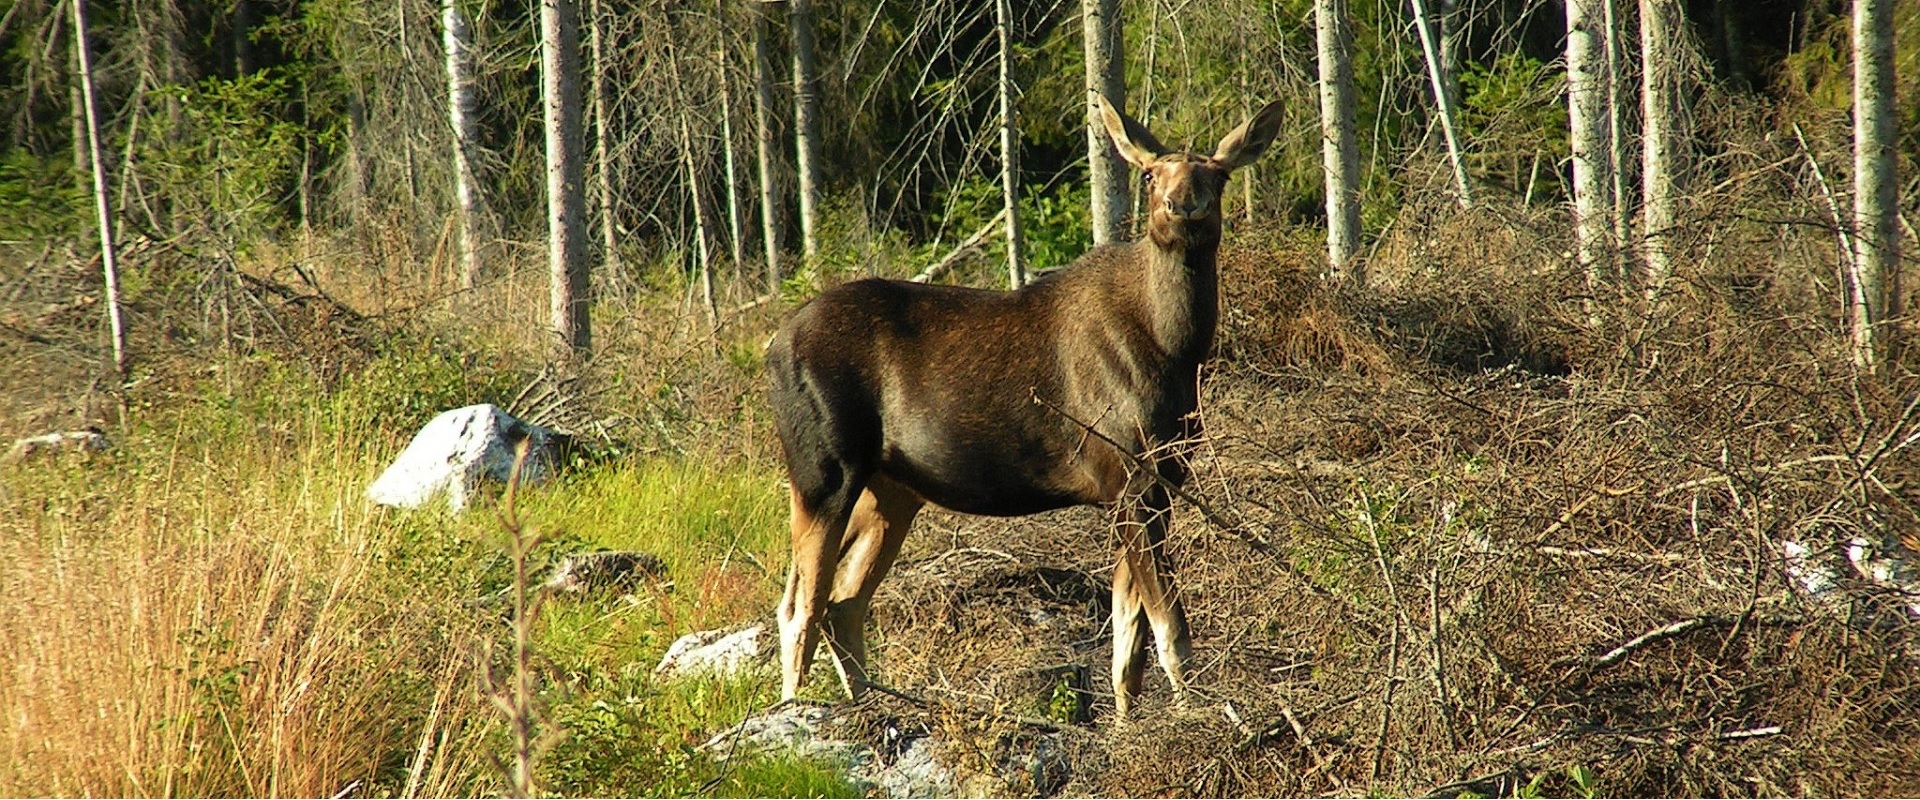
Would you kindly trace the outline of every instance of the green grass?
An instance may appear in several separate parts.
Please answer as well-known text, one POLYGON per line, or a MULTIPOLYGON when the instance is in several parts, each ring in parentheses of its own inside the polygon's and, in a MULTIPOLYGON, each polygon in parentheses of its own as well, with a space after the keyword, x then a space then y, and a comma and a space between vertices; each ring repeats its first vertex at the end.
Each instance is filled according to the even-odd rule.
MULTIPOLYGON (((111 455, 0 466, 0 590, 15 599, 0 607, 0 633, 11 645, 13 666, 0 679, 0 794, 331 795, 354 784, 358 794, 497 795, 506 785, 493 761, 508 754, 505 720, 479 693, 475 669, 509 634, 496 611, 478 602, 509 580, 502 530, 488 501, 457 518, 438 508, 404 512, 370 506, 360 494, 433 409, 496 399, 511 377, 476 369, 427 340, 378 356, 364 372, 328 384, 289 362, 256 356, 222 364, 168 399, 141 405, 111 455)), ((521 517, 550 537, 538 558, 596 549, 644 549, 666 561, 670 583, 624 596, 591 593, 554 599, 534 624, 546 721, 563 732, 538 766, 547 792, 596 795, 849 796, 852 788, 824 766, 787 759, 741 759, 723 766, 695 749, 707 736, 777 699, 770 676, 659 683, 650 672, 672 639, 689 631, 740 624, 770 612, 785 562, 785 495, 773 473, 722 460, 658 458, 602 463, 522 494, 521 517)))

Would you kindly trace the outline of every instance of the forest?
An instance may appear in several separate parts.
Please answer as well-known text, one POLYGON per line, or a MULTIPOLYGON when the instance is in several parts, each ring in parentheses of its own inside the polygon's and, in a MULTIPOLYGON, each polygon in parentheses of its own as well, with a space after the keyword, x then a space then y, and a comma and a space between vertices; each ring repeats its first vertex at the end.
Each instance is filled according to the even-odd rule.
POLYGON ((1920 6, 1888 0, 683 0, 0 0, 0 446, 0 636, 0 794, 28 796, 1914 796, 1920 779, 1920 368, 1908 270, 1920 251, 1920 6), (793 560, 787 471, 769 397, 769 349, 782 325, 824 292, 868 277, 1016 292, 1073 274, 1090 249, 1146 239, 1153 190, 1100 121, 1100 97, 1176 151, 1201 154, 1273 102, 1279 135, 1216 194, 1218 314, 1164 544, 1193 633, 1184 695, 1153 667, 1128 716, 1108 683, 1123 525, 1094 505, 1009 518, 923 511, 864 624, 876 690, 850 701, 823 655, 798 701, 784 701, 770 632, 743 668, 677 676, 661 661, 684 635, 771 630, 793 560), (481 484, 472 507, 386 508, 368 490, 437 414, 489 403, 566 441, 536 475, 481 484), (586 588, 561 579, 577 557, 634 552, 645 573, 586 588), (831 747, 743 746, 773 721, 802 718, 831 747))

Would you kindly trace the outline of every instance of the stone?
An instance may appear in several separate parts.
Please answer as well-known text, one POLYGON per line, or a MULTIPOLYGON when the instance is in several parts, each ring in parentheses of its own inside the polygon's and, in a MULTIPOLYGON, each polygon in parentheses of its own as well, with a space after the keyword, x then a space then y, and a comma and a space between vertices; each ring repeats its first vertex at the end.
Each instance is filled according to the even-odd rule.
POLYGON ((544 585, 547 590, 555 592, 576 593, 607 589, 624 591, 636 587, 643 579, 660 579, 666 577, 666 567, 660 558, 649 553, 630 551, 597 551, 567 556, 553 571, 544 585))
POLYGON ((518 419, 497 406, 483 404, 445 411, 425 425, 389 467, 366 489, 366 496, 374 503, 403 508, 420 508, 444 492, 450 511, 461 512, 484 481, 506 482, 511 474, 517 442, 528 439, 531 452, 521 474, 521 483, 530 485, 550 478, 569 437, 518 419))
POLYGON ((758 667, 771 665, 777 644, 763 623, 736 630, 720 629, 691 633, 681 637, 672 644, 654 671, 656 678, 671 680, 700 676, 730 676, 758 667))
POLYGON ((109 449, 110 443, 101 431, 94 429, 76 431, 55 432, 16 440, 9 449, 7 457, 8 462, 18 462, 29 458, 47 456, 62 453, 82 453, 87 454, 103 452, 109 449))

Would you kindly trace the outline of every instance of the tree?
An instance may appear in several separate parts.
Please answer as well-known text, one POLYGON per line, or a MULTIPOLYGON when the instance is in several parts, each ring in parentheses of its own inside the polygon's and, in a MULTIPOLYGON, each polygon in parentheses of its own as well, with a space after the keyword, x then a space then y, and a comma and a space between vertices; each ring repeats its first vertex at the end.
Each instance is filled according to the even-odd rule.
POLYGON ((754 79, 755 87, 755 118, 762 239, 769 291, 777 294, 781 283, 780 248, 781 244, 777 187, 775 183, 775 150, 777 142, 773 121, 774 85, 769 13, 761 6, 753 10, 754 79))
POLYGON ((821 166, 814 28, 813 0, 789 0, 789 23, 792 40, 792 63, 797 167, 803 255, 809 264, 814 263, 818 250, 818 212, 821 198, 818 172, 821 166))
POLYGON ((1433 92, 1456 181, 1460 205, 1470 208, 1473 203, 1471 191, 1456 130, 1453 93, 1447 60, 1441 50, 1442 43, 1434 30, 1435 22, 1422 0, 1411 0, 1427 65, 1433 92))
POLYGON ((1643 78, 1642 89, 1642 182, 1643 208, 1642 233, 1647 271, 1647 294, 1650 303, 1657 303, 1672 270, 1672 233, 1676 218, 1675 200, 1682 188, 1684 167, 1677 147, 1684 135, 1677 129, 1681 116, 1676 113, 1678 36, 1682 10, 1679 0, 1639 0, 1643 78))
POLYGON ((595 198, 598 214, 597 225, 601 241, 603 263, 606 269, 617 270, 619 262, 616 232, 616 206, 613 177, 617 170, 613 162, 612 129, 606 77, 610 65, 601 28, 606 24, 600 0, 590 0, 586 29, 592 62, 589 78, 594 135, 593 149, 595 198))
POLYGON ((472 31, 456 0, 442 0, 443 37, 456 200, 458 205, 457 242, 461 264, 461 284, 463 289, 472 289, 478 281, 481 269, 478 227, 480 211, 479 189, 473 169, 478 138, 477 98, 472 67, 472 31))
POLYGON ((1353 260, 1360 243, 1358 152, 1356 139, 1354 83, 1350 56, 1352 37, 1345 0, 1316 0, 1315 6, 1322 132, 1328 226, 1329 275, 1364 284, 1364 273, 1353 260))
POLYGON ((998 45, 998 92, 1003 201, 1010 288, 1017 289, 1027 281, 1018 200, 1019 136, 1015 117, 1014 88, 1011 76, 1012 47, 1011 42, 1012 13, 1009 0, 995 0, 996 26, 998 45))
POLYGON ((1087 98, 1086 128, 1093 242, 1099 244, 1124 241, 1125 220, 1130 201, 1127 170, 1104 131, 1095 98, 1104 97, 1116 108, 1124 107, 1126 96, 1121 15, 1119 0, 1081 0, 1087 98))
POLYGON ((547 194, 551 325, 572 358, 583 359, 589 355, 591 344, 582 158, 584 149, 580 91, 579 15, 575 0, 541 0, 541 30, 544 120, 547 164, 547 194))
POLYGON ((116 374, 123 379, 127 376, 125 337, 120 305, 117 261, 103 148, 92 76, 92 63, 88 42, 85 0, 70 0, 73 17, 73 43, 84 112, 87 154, 92 176, 92 192, 96 205, 98 233, 101 245, 102 266, 116 374))
POLYGON ((1893 44, 1893 0, 1853 0, 1855 192, 1853 266, 1858 274, 1859 293, 1853 300, 1852 328, 1855 362, 1871 371, 1889 350, 1887 323, 1900 313, 1899 239, 1897 230, 1898 186, 1896 175, 1893 44))
POLYGON ((1608 125, 1606 97, 1601 80, 1604 60, 1601 4, 1607 0, 1566 0, 1568 100, 1573 180, 1574 221, 1577 263, 1586 271, 1589 292, 1597 293, 1605 281, 1604 268, 1611 215, 1609 198, 1608 125))

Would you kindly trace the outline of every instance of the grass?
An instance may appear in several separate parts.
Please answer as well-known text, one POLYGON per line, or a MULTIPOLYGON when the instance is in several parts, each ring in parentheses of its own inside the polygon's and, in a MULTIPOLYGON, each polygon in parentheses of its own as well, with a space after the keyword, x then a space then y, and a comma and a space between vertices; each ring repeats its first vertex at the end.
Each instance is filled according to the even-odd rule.
MULTIPOLYGON (((141 408, 111 454, 0 466, 0 628, 11 654, 0 688, 0 795, 483 795, 510 789, 496 763, 509 751, 506 722, 480 694, 476 670, 509 630, 478 603, 510 579, 499 524, 486 507, 458 518, 436 510, 400 512, 371 507, 360 494, 430 409, 494 396, 505 383, 427 342, 416 341, 327 386, 295 364, 244 356, 181 385, 169 401, 141 408)), ((599 548, 653 551, 667 563, 672 584, 626 596, 592 595, 549 602, 533 626, 546 718, 564 732, 539 765, 541 786, 563 794, 844 796, 851 787, 823 766, 775 758, 720 765, 695 749, 703 735, 773 701, 771 681, 755 678, 658 684, 650 669, 674 637, 691 630, 735 624, 771 609, 784 556, 784 499, 771 473, 725 461, 660 458, 602 464, 522 495, 521 515, 548 539, 537 560, 599 548)))

